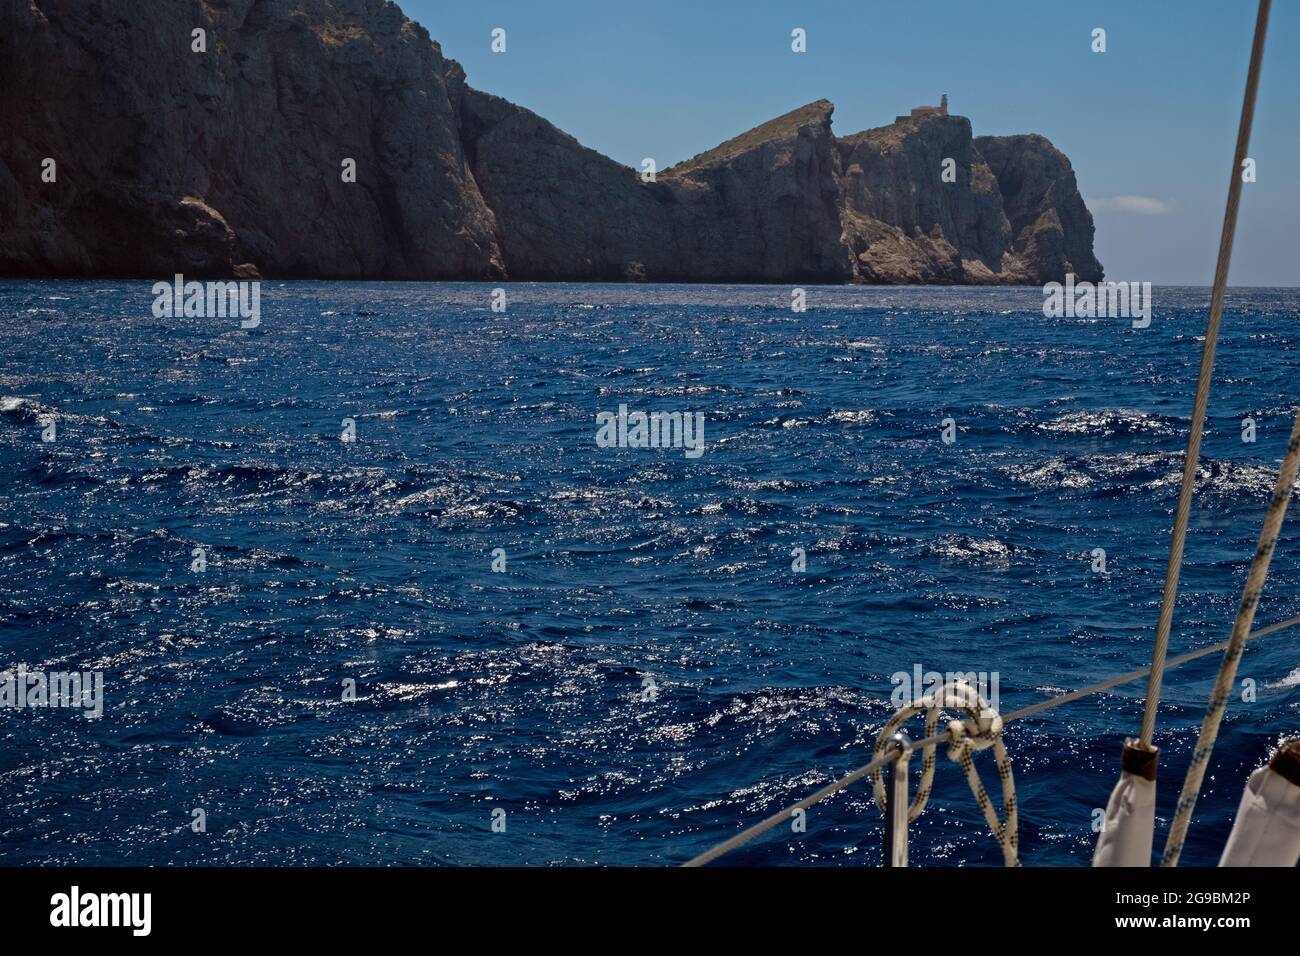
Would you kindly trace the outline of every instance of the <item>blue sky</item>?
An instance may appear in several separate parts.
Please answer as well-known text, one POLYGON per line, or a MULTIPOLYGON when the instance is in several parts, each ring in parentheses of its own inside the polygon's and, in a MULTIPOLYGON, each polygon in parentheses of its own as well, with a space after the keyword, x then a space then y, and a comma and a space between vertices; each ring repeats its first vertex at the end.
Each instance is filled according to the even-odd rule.
MULTIPOLYGON (((840 136, 889 122, 899 113, 949 94, 951 111, 971 118, 976 135, 1041 132, 1068 155, 1097 222, 1097 252, 1111 279, 1208 286, 1212 278, 1256 7, 1250 0, 1104 0, 1066 4, 1052 0, 799 0, 665 0, 645 5, 604 0, 460 0, 398 0, 463 66, 472 85, 532 109, 593 148, 631 166, 653 156, 662 168, 802 104, 824 97, 836 104, 834 127, 840 136), (808 53, 791 53, 789 35, 796 26, 807 30, 808 53), (507 30, 507 53, 492 54, 489 35, 495 26, 507 30), (1107 30, 1107 53, 1092 54, 1089 35, 1096 26, 1107 30)), ((1300 2, 1274 3, 1251 152, 1258 165, 1258 182, 1246 185, 1231 278, 1233 285, 1300 285, 1300 187, 1300 114, 1300 2)))

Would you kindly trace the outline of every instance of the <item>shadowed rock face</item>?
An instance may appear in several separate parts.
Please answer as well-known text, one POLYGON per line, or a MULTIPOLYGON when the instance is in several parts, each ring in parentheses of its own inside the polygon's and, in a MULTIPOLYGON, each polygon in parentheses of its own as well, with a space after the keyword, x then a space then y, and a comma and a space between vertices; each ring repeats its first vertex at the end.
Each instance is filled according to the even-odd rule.
POLYGON ((996 179, 972 143, 970 122, 964 117, 948 116, 906 120, 841 139, 844 235, 853 255, 854 275, 862 281, 884 283, 963 283, 1033 281, 1033 277, 1020 275, 1017 262, 1008 261, 1009 232, 996 179), (952 183, 943 181, 944 163, 951 158, 952 183))
POLYGON ((644 182, 638 172, 592 151, 532 112, 467 86, 463 70, 393 4, 378 0, 134 0, 129 11, 108 0, 0 0, 0 275, 246 275, 329 278, 974 283, 1045 282, 1070 272, 1095 281, 1102 271, 1091 251, 1093 227, 1067 159, 1039 135, 972 139, 969 121, 958 116, 908 120, 838 140, 831 131, 832 104, 821 100, 779 117, 644 182), (40 180, 44 157, 57 160, 57 183, 40 180), (193 29, 207 30, 207 53, 191 51, 193 29), (342 181, 342 160, 356 160, 356 183, 342 181), (955 159, 956 183, 939 178, 945 158, 955 159))
POLYGON ((477 278, 503 274, 491 214, 467 171, 443 77, 447 63, 425 30, 381 0, 134 0, 0 0, 0 264, 7 273, 165 275, 175 272, 227 274, 247 262, 269 275, 365 278, 477 278), (41 183, 41 160, 57 159, 57 184, 41 183), (207 31, 207 53, 191 52, 192 29, 207 31), (342 183, 343 159, 357 161, 357 183, 342 183))
POLYGON ((657 174, 655 182, 643 182, 639 173, 590 150, 528 110, 465 87, 457 76, 452 85, 461 116, 461 136, 475 181, 496 213, 498 238, 509 275, 517 279, 563 279, 693 281, 844 281, 852 277, 846 253, 840 241, 836 143, 830 131, 831 105, 823 100, 786 115, 704 156, 657 174))
POLYGON ((1067 158, 1040 135, 972 138, 969 120, 958 115, 905 120, 841 139, 844 239, 852 251, 855 279, 881 283, 1040 283, 1061 279, 1068 271, 1092 282, 1101 279, 1104 273, 1092 250, 1094 227, 1067 158), (952 158, 955 182, 943 182, 943 163, 952 158))
POLYGON ((1010 231, 1012 252, 1030 275, 1031 281, 1053 281, 1070 271, 1091 282, 1103 277, 1102 266, 1093 254, 1094 222, 1078 190, 1073 170, 1068 158, 1041 135, 1029 135, 977 138, 974 142, 997 181, 1010 231))

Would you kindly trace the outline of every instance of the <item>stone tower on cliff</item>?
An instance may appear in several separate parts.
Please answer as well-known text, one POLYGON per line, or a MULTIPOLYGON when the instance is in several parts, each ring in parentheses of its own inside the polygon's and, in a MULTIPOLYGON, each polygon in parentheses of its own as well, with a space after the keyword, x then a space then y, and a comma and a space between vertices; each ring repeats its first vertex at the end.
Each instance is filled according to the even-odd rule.
POLYGON ((940 105, 936 106, 920 106, 912 108, 910 112, 910 117, 897 117, 895 121, 910 118, 921 118, 933 116, 948 116, 948 98, 945 92, 941 98, 940 105))

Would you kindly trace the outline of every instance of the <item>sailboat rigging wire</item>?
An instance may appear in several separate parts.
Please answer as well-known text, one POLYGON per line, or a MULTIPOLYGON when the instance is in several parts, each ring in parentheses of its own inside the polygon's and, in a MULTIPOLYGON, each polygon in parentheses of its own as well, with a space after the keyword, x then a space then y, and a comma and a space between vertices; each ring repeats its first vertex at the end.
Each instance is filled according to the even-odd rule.
POLYGON ((1246 637, 1249 633, 1267 577, 1271 560, 1300 467, 1300 409, 1295 418, 1286 453, 1279 470, 1275 490, 1260 533, 1259 543, 1246 580, 1231 637, 1212 691, 1196 746, 1189 764, 1161 863, 1165 867, 1175 866, 1181 853, 1186 834, 1226 707, 1228 695, 1233 686, 1246 637))
POLYGON ((1176 600, 1191 503, 1198 468, 1199 456, 1242 189, 1242 167, 1249 145, 1271 0, 1260 0, 1222 230, 1186 454, 1155 639, 1140 736, 1142 749, 1151 749, 1173 613, 1176 600))
MULTIPOLYGON (((1004 724, 1137 679, 1148 677, 1140 741, 1145 748, 1151 748, 1164 670, 1222 650, 1227 650, 1203 724, 1200 739, 1188 772, 1162 862, 1166 867, 1176 862, 1226 702, 1227 688, 1234 676, 1245 642, 1299 623, 1299 616, 1251 633, 1250 629, 1281 522, 1300 464, 1300 411, 1297 415, 1290 441, 1230 640, 1167 660, 1167 651, 1196 476, 1241 195, 1241 171, 1249 145, 1271 0, 1259 0, 1249 67, 1224 218, 1180 490, 1168 560, 1151 666, 1017 710, 1003 717, 1004 724)), ((772 815, 684 864, 688 867, 700 867, 785 821, 796 811, 809 808, 901 756, 904 750, 893 748, 789 808, 772 815)), ((949 735, 941 733, 912 743, 906 752, 933 746, 949 735)))
MULTIPOLYGON (((1077 699, 1136 680, 1148 675, 1150 667, 1125 673, 1096 684, 1016 710, 1004 716, 1004 723, 1054 708, 1077 699)), ((1230 639, 1225 641, 1191 651, 1168 660, 1165 665, 1167 669, 1228 649, 1231 643, 1230 639)), ((1252 632, 1246 640, 1253 640, 1300 623, 1299 615, 1252 632)))
MULTIPOLYGON (((795 811, 805 810, 837 793, 896 759, 902 754, 898 749, 891 749, 800 801, 774 814, 686 862, 683 867, 702 866, 743 845, 778 825, 789 821, 795 811)), ((1003 716, 1003 724, 1033 715, 1147 676, 1150 672, 1150 667, 1128 672, 1106 680, 1011 712, 1003 716)), ((1226 649, 1233 643, 1229 640, 1194 650, 1167 660, 1164 667, 1172 668, 1226 649)), ((1244 643, 1300 624, 1299 615, 1253 631, 1243 639, 1244 643)), ((940 733, 912 742, 907 751, 913 752, 935 745, 948 739, 947 733, 940 733)))
MULTIPOLYGON (((789 820, 796 811, 807 809, 844 789, 863 777, 898 758, 903 751, 895 748, 822 788, 803 800, 771 816, 685 863, 684 867, 697 867, 705 865, 720 856, 747 843, 754 838, 781 823, 789 820)), ((914 742, 908 750, 914 750, 924 746, 932 746, 948 738, 946 732, 914 742)))

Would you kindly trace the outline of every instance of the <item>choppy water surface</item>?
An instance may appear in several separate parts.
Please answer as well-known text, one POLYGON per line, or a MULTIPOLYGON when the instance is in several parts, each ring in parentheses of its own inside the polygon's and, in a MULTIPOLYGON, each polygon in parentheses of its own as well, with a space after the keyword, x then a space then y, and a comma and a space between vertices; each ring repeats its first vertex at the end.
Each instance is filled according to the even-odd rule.
MULTIPOLYGON (((104 671, 107 701, 99 721, 64 710, 0 710, 0 862, 96 864, 303 863, 678 864, 864 761, 889 710, 890 674, 911 669, 998 671, 1004 709, 1148 663, 1208 296, 1205 290, 1158 289, 1151 328, 1115 319, 1044 319, 1040 290, 810 288, 808 313, 792 314, 786 288, 511 286, 506 314, 490 311, 488 286, 265 283, 258 330, 224 319, 154 319, 149 282, 0 284, 0 666, 104 671), (706 453, 596 447, 595 415, 618 409, 704 412, 706 453), (57 441, 41 442, 41 415, 56 414, 57 441), (946 416, 960 427, 955 445, 939 440, 946 416), (1092 549, 1106 549, 1108 573, 1092 573, 1092 549), (807 549, 807 573, 791 571, 793 548, 807 549), (207 572, 190 571, 194 548, 207 548, 207 572), (343 418, 355 419, 358 442, 340 442, 343 418), (192 809, 206 809, 207 833, 191 832, 192 809), (506 810, 506 833, 491 832, 493 809, 506 810)), ((1295 290, 1245 290, 1229 297, 1172 653, 1226 637, 1296 403, 1300 300, 1295 290), (1241 442, 1243 417, 1258 421, 1258 442, 1241 442)), ((1141 683, 1009 726, 1027 864, 1086 864, 1123 739, 1139 726, 1141 683)), ((1183 862, 1215 863, 1246 774, 1300 718, 1300 644, 1284 633, 1247 651, 1241 674, 1257 681, 1258 700, 1231 705, 1183 862)), ((858 786, 809 812, 807 834, 771 834, 731 858, 745 864, 877 864, 882 842, 868 787, 858 786)), ((1000 859, 959 771, 941 759, 933 801, 914 832, 914 864, 999 864, 1000 859)), ((1169 675, 1162 717, 1162 822, 1168 819, 1218 660, 1209 658, 1169 675)), ((1259 624, 1300 613, 1300 535, 1293 519, 1280 543, 1259 624)))

